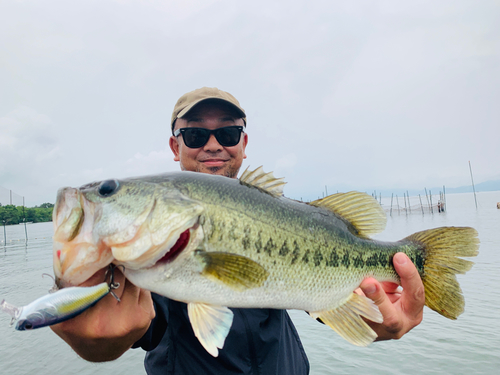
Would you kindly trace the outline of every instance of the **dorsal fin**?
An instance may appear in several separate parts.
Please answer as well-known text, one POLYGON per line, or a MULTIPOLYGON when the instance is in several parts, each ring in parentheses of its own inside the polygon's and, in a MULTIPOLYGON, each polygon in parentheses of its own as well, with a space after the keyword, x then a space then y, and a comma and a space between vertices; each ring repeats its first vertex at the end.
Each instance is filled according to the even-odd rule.
POLYGON ((365 193, 352 191, 347 193, 338 193, 310 202, 311 206, 322 207, 331 211, 345 219, 357 230, 359 235, 363 237, 367 237, 372 234, 378 233, 384 230, 386 225, 387 220, 386 215, 379 203, 371 196, 365 193))
POLYGON ((283 187, 286 183, 283 178, 275 178, 272 172, 265 173, 262 166, 261 166, 253 171, 249 171, 248 168, 244 171, 239 180, 243 183, 254 186, 263 190, 274 196, 283 196, 283 187))

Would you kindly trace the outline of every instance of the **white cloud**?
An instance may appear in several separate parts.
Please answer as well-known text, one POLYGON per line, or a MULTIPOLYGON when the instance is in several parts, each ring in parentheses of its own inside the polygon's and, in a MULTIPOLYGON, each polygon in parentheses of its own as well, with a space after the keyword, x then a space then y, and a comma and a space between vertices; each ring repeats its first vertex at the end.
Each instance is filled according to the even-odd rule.
POLYGON ((285 189, 297 197, 323 190, 325 185, 359 187, 404 185, 433 186, 468 183, 468 159, 472 162, 477 182, 498 176, 499 149, 496 142, 500 135, 498 104, 500 97, 500 33, 497 25, 498 5, 494 2, 445 1, 412 3, 388 0, 359 3, 322 1, 309 2, 209 0, 165 1, 158 0, 142 1, 130 0, 71 2, 56 0, 46 3, 30 0, 4 3, 0 15, 0 48, 3 52, 0 67, 0 186, 16 187, 18 192, 47 201, 60 186, 75 186, 101 178, 117 178, 179 170, 168 147, 170 112, 179 95, 201 86, 215 86, 235 94, 247 112, 249 141, 245 165, 262 166, 289 181, 285 189))
POLYGON ((0 174, 5 175, 27 172, 39 167, 43 164, 60 157, 60 153, 56 133, 51 121, 46 115, 38 113, 36 110, 25 106, 18 106, 17 108, 0 118, 0 174))
POLYGON ((169 171, 179 170, 179 164, 173 161, 173 155, 170 149, 168 148, 158 151, 152 151, 147 154, 137 153, 131 158, 128 159, 125 163, 125 170, 128 176, 136 176, 163 173, 169 171))

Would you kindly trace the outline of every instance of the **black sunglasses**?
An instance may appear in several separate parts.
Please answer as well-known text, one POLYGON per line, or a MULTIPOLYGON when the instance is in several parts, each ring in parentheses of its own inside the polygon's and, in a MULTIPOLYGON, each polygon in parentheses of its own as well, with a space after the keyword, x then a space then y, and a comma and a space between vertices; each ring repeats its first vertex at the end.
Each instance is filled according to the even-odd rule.
POLYGON ((236 145, 239 143, 244 126, 229 126, 212 130, 204 128, 197 128, 193 127, 187 128, 182 128, 175 130, 174 135, 176 137, 182 134, 185 145, 190 148, 199 148, 204 146, 208 141, 212 133, 220 145, 226 147, 231 147, 236 145))

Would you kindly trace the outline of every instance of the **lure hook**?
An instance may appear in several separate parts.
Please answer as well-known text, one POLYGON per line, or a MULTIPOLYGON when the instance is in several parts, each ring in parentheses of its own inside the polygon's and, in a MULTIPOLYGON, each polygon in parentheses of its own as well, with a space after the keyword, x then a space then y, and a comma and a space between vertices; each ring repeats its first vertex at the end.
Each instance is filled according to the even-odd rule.
POLYGON ((50 278, 55 282, 49 291, 50 295, 51 294, 59 290, 60 288, 58 287, 56 279, 51 275, 46 273, 42 273, 42 277, 48 277, 50 278))
POLYGON ((114 273, 115 269, 121 267, 123 272, 125 271, 125 267, 122 265, 118 265, 110 264, 108 268, 108 270, 106 270, 105 277, 104 281, 106 282, 108 278, 108 272, 109 274, 109 283, 108 283, 110 290, 110 294, 119 302, 121 302, 120 298, 113 292, 113 290, 119 288, 120 284, 120 283, 114 281, 114 273))

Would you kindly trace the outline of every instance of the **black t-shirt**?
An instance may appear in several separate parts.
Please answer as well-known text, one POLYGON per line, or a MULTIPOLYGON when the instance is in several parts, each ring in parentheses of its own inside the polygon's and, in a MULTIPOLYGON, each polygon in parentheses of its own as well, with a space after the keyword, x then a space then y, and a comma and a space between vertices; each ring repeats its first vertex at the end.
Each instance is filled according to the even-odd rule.
POLYGON ((286 310, 262 309, 231 309, 234 314, 232 326, 218 357, 211 356, 201 345, 193 333, 187 312, 187 305, 152 293, 156 312, 156 316, 145 336, 134 345, 148 351, 145 358, 145 367, 148 375, 173 374, 177 375, 188 374, 206 374, 229 375, 237 374, 266 375, 303 375, 309 373, 309 363, 297 332, 286 310))

